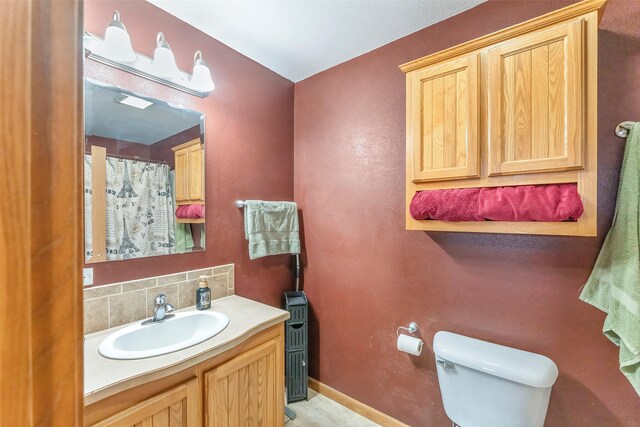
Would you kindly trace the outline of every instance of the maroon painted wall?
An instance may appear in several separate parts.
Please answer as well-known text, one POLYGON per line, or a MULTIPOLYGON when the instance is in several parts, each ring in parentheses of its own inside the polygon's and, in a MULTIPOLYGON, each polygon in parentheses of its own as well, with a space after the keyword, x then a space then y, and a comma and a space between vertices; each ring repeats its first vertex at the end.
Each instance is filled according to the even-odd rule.
POLYGON ((178 145, 201 138, 200 124, 180 132, 150 145, 150 152, 153 159, 167 162, 170 165, 171 169, 175 169, 175 153, 172 149, 178 145))
POLYGON ((114 10, 119 10, 137 52, 152 56, 157 32, 163 31, 175 55, 179 68, 191 72, 193 54, 198 48, 211 67, 216 89, 207 97, 202 99, 85 59, 85 75, 99 81, 118 85, 128 90, 178 104, 205 113, 206 141, 206 156, 207 250, 203 252, 106 263, 94 265, 94 281, 96 285, 227 263, 236 263, 236 293, 274 305, 279 305, 282 291, 291 287, 290 255, 250 261, 243 230, 243 212, 233 204, 236 199, 292 200, 293 194, 293 83, 276 74, 169 14, 144 1, 112 1, 86 0, 85 5, 85 30, 103 37, 114 10))
POLYGON ((151 160, 151 146, 132 142, 92 135, 92 136, 85 137, 85 155, 91 155, 91 146, 105 147, 107 155, 118 156, 133 157, 147 160, 151 160))
POLYGON ((449 426, 442 407, 431 345, 434 333, 442 329, 548 355, 559 365, 560 376, 553 390, 546 426, 640 426, 640 398, 617 368, 617 348, 602 335, 603 313, 578 300, 579 289, 588 277, 612 217, 624 141, 612 135, 614 127, 619 121, 640 119, 640 2, 611 0, 601 25, 599 49, 599 238, 587 238, 441 233, 405 231, 405 78, 397 65, 543 14, 568 3, 556 1, 492 1, 295 84, 295 199, 303 212, 305 277, 304 285, 312 306, 310 376, 413 426, 449 426), (415 320, 426 345, 420 358, 395 351, 395 329, 415 320))

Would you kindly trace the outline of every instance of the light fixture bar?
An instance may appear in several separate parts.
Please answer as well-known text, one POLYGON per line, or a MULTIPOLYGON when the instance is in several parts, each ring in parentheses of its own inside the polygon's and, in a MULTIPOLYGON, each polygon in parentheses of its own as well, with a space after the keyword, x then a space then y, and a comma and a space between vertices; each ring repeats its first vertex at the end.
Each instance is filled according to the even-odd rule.
POLYGON ((152 58, 139 53, 135 52, 136 60, 127 64, 109 59, 98 54, 99 48, 95 49, 103 43, 103 39, 91 33, 85 32, 84 39, 84 43, 85 57, 92 60, 155 82, 189 94, 203 98, 207 96, 209 92, 205 92, 190 87, 189 85, 192 75, 179 69, 180 76, 179 79, 171 80, 160 77, 146 71, 151 69, 152 58))

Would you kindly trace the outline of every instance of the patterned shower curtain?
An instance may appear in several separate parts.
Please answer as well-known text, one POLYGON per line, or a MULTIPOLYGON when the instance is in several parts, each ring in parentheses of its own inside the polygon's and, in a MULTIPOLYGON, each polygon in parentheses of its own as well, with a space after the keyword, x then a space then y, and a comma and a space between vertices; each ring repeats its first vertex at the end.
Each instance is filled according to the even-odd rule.
MULTIPOLYGON (((106 219, 106 260, 119 260, 175 253, 175 225, 174 206, 169 177, 170 170, 169 165, 107 157, 106 168, 106 208, 107 212, 106 219)), ((85 156, 85 211, 85 218, 90 220, 91 212, 90 196, 91 182, 91 156, 85 156)), ((89 257, 92 253, 91 230, 91 223, 85 220, 85 232, 86 253, 89 257)))

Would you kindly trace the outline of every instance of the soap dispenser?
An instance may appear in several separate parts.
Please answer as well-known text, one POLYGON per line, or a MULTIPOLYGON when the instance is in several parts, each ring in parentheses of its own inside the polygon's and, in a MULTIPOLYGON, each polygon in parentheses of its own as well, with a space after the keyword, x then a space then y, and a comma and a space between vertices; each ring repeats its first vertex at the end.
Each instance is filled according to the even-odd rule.
POLYGON ((199 310, 205 310, 211 308, 211 290, 208 286, 207 281, 207 276, 201 276, 198 284, 198 288, 196 291, 196 308, 199 310))

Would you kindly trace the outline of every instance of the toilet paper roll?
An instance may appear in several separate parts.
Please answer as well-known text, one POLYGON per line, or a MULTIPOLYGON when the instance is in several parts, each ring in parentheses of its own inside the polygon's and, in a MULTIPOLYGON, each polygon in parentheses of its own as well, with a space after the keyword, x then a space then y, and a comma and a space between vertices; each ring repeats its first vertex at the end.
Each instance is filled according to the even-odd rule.
POLYGON ((421 354, 423 344, 423 340, 403 334, 399 334, 397 341, 397 350, 418 356, 421 354))

